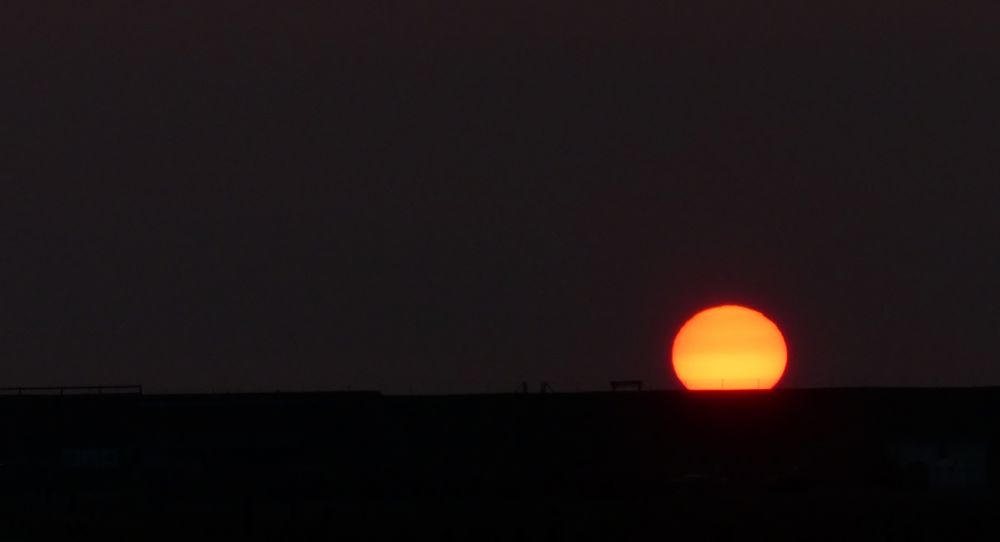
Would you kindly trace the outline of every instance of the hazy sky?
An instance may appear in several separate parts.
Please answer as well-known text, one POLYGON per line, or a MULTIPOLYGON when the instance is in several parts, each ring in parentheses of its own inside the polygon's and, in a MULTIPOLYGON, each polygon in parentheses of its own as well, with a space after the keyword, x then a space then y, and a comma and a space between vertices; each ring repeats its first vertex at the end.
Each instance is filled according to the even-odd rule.
POLYGON ((369 2, 129 2, 26 2, 0 8, 0 316, 0 385, 143 383, 151 390, 380 389, 391 392, 513 391, 521 380, 549 380, 556 390, 605 388, 610 379, 641 378, 651 387, 676 387, 665 357, 673 332, 695 310, 719 302, 747 303, 772 316, 788 337, 791 358, 785 386, 1000 384, 997 354, 1000 199, 1000 64, 994 3, 850 2, 795 3, 693 2, 405 2, 385 7, 369 2))

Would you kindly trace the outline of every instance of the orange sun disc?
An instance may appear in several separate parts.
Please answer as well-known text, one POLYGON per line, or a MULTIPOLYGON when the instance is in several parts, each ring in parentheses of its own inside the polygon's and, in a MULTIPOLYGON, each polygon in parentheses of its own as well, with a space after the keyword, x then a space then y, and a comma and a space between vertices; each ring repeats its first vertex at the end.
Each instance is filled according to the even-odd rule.
POLYGON ((672 350, 672 362, 675 373, 684 386, 690 390, 711 390, 772 389, 783 375, 787 362, 787 349, 785 341, 778 327, 760 312, 738 305, 724 305, 703 310, 692 317, 684 324, 674 339, 672 350))

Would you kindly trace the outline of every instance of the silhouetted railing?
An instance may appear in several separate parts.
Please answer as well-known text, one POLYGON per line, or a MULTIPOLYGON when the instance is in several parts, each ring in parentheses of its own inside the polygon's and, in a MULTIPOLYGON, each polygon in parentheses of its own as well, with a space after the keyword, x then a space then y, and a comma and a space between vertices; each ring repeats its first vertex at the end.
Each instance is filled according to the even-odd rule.
POLYGON ((716 390, 754 390, 769 389, 765 386, 762 386, 760 379, 752 378, 728 378, 724 379, 700 379, 687 381, 688 386, 693 389, 716 390))
POLYGON ((4 387, 0 388, 0 395, 61 395, 104 394, 123 394, 128 395, 132 394, 141 395, 143 392, 142 385, 106 385, 102 386, 69 386, 47 387, 4 387))

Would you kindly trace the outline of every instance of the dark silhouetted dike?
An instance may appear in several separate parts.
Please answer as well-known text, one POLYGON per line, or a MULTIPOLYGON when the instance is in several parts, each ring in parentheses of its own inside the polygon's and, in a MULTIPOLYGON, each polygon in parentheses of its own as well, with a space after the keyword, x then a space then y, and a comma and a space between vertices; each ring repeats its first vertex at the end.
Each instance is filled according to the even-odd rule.
POLYGON ((486 538, 567 538, 652 533, 671 528, 698 529, 721 535, 739 533, 742 528, 793 535, 800 527, 834 517, 840 526, 864 525, 883 533, 911 534, 985 527, 997 483, 1000 389, 883 389, 794 390, 738 393, 647 392, 441 396, 384 396, 374 392, 204 395, 29 395, 0 397, 3 528, 11 538, 73 533, 157 537, 226 535, 259 538, 314 534, 386 535, 421 534, 486 538))

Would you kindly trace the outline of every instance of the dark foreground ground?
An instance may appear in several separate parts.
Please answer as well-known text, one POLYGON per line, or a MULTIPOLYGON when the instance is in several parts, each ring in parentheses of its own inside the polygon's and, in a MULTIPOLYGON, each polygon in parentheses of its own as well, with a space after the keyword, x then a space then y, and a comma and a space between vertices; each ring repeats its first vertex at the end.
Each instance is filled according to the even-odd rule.
POLYGON ((935 390, 840 389, 694 394, 675 392, 396 397, 365 393, 158 396, 135 394, 70 396, 30 395, 0 397, 0 540, 79 538, 183 540, 193 539, 420 538, 461 540, 691 538, 779 537, 798 539, 838 539, 847 534, 881 538, 987 538, 998 532, 1000 389, 935 390))

